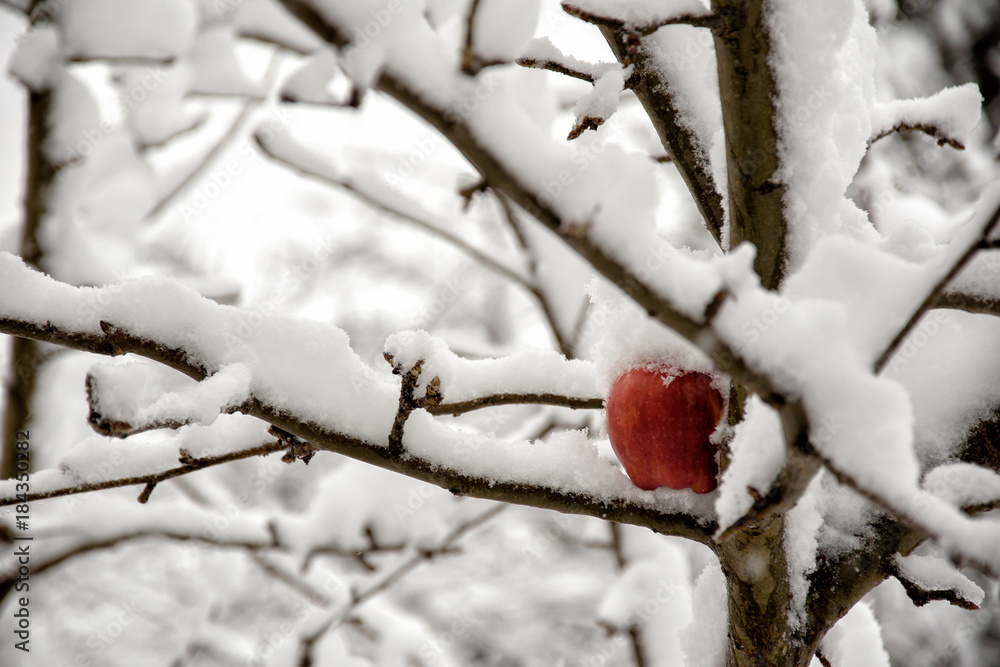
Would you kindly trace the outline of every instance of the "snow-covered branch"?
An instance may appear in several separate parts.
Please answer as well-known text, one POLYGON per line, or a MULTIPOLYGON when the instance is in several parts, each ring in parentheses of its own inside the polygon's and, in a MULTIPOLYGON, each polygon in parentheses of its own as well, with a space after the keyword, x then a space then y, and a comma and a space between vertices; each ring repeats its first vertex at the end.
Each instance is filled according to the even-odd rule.
POLYGON ((543 69, 559 73, 591 83, 595 83, 598 79, 609 71, 622 68, 620 64, 608 62, 593 63, 581 60, 564 53, 559 49, 547 38, 542 37, 531 40, 522 50, 522 55, 515 60, 516 64, 525 67, 543 69))
POLYGON ((869 140, 869 146, 878 140, 895 132, 908 131, 921 131, 935 139, 939 145, 949 145, 957 149, 964 149, 969 137, 979 121, 982 97, 976 84, 966 84, 962 86, 946 88, 927 98, 900 100, 884 103, 876 103, 873 118, 872 136, 869 140))
POLYGON ((563 10, 577 18, 599 26, 615 30, 624 30, 642 35, 650 35, 663 26, 684 24, 705 28, 714 28, 721 23, 719 18, 713 14, 705 12, 703 6, 696 2, 686 3, 693 9, 688 11, 676 11, 660 16, 652 15, 645 6, 630 8, 619 5, 617 15, 606 15, 600 12, 598 3, 576 1, 562 3, 563 10))
MULTIPOLYGON (((264 421, 319 450, 331 451, 434 484, 460 494, 606 518, 707 542, 714 529, 708 503, 690 492, 641 492, 607 460, 601 459, 582 433, 568 434, 538 443, 499 442, 495 438, 464 433, 446 427, 421 409, 413 412, 407 421, 402 453, 386 445, 398 407, 398 387, 381 379, 353 354, 342 331, 314 322, 274 316, 252 323, 242 311, 216 304, 168 281, 148 280, 100 290, 69 287, 27 269, 15 257, 0 255, 0 273, 8 289, 0 300, 0 332, 111 356, 132 353, 155 360, 202 382, 227 367, 244 367, 248 373, 247 393, 242 396, 224 388, 219 404, 264 421), (308 392, 297 391, 304 384, 311 388, 308 392)), ((80 482, 77 477, 100 477, 85 470, 94 463, 87 455, 66 473, 55 471, 34 482, 31 498, 50 497, 115 486, 156 483, 164 474, 173 477, 205 466, 195 453, 179 467, 162 465, 170 456, 169 445, 146 462, 141 456, 130 466, 141 470, 112 480, 80 482)), ((238 458, 266 452, 246 449, 235 443, 216 455, 238 458)), ((13 482, 0 483, 0 502, 7 504, 18 501, 13 482)), ((432 367, 428 370, 442 377, 442 394, 449 396, 448 370, 432 367)), ((397 360, 404 364, 419 348, 398 347, 397 360)), ((493 361, 499 379, 520 375, 493 361)), ((271 452, 289 447, 283 442, 269 445, 271 452)), ((457 396, 462 396, 462 381, 456 381, 457 396)))
POLYGON ((903 586, 907 594, 916 606, 922 606, 932 601, 943 600, 957 607, 977 611, 986 595, 982 589, 955 569, 952 565, 941 559, 929 556, 905 556, 895 555, 892 564, 893 574, 903 586))

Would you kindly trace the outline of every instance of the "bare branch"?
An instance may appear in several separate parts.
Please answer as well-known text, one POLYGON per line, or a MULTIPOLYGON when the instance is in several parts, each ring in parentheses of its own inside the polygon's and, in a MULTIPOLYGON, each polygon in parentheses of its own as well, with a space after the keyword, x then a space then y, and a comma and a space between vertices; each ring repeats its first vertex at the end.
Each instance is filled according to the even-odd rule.
POLYGON ((708 151, 682 121, 684 117, 676 91, 664 77, 659 68, 649 64, 649 57, 634 38, 622 30, 602 28, 602 33, 620 63, 634 65, 635 71, 627 86, 633 90, 651 121, 669 158, 675 165, 704 220, 707 229, 721 248, 723 227, 726 216, 719 190, 711 170, 711 161, 708 151))
MULTIPOLYGON (((39 562, 33 560, 31 574, 37 576, 58 566, 74 558, 98 551, 110 549, 126 543, 144 540, 167 540, 211 546, 222 549, 239 549, 247 551, 252 556, 264 550, 283 549, 278 544, 271 542, 263 542, 224 540, 173 531, 143 530, 118 535, 108 538, 83 543, 68 549, 62 553, 39 562)), ((0 574, 0 600, 8 594, 16 579, 16 573, 0 574)))
POLYGON ((513 208, 504 195, 498 193, 496 197, 502 208, 506 219, 520 245, 527 255, 528 259, 529 270, 532 277, 532 281, 528 289, 537 300, 545 318, 560 350, 565 357, 572 358, 572 351, 556 320, 552 305, 548 297, 538 284, 538 258, 534 248, 532 247, 522 229, 513 208))
POLYGON ((960 272, 980 249, 980 242, 987 240, 1000 220, 1000 205, 986 222, 979 236, 953 264, 950 268, 934 287, 904 326, 875 363, 875 373, 881 372, 909 334, 919 322, 926 311, 933 307, 939 301, 947 286, 960 272))
MULTIPOLYGON (((239 137, 253 111, 265 100, 256 98, 246 97, 241 109, 230 125, 228 129, 206 154, 194 169, 172 189, 163 196, 146 215, 147 219, 153 219, 174 202, 209 169, 216 158, 226 150, 235 139, 239 137)), ((280 60, 276 54, 271 57, 265 78, 270 88, 270 82, 277 72, 277 66, 280 60)))
POLYGON ((891 128, 884 130, 875 136, 869 139, 868 144, 869 149, 876 141, 893 133, 900 133, 904 131, 919 131, 928 135, 936 140, 939 146, 948 145, 959 150, 964 150, 965 146, 963 142, 956 138, 951 136, 943 129, 934 124, 926 123, 910 124, 902 122, 896 124, 891 128))
POLYGON ((486 67, 504 64, 508 62, 501 60, 487 60, 476 54, 474 42, 474 26, 477 14, 479 8, 480 0, 472 0, 469 9, 466 20, 464 46, 462 54, 462 71, 470 76, 474 76, 486 67))

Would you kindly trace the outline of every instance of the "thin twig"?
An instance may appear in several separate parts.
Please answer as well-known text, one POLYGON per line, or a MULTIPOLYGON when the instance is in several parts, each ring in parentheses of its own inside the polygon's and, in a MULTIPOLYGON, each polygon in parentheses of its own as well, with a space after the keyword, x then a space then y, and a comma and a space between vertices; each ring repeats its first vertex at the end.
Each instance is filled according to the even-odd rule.
POLYGON ((572 354, 571 347, 561 331, 556 319, 552 304, 547 296, 539 286, 538 257, 535 249, 528 240, 522 229, 511 204, 504 195, 497 193, 496 197, 502 208, 507 221, 528 258, 529 271, 532 279, 528 289, 536 299, 555 339, 561 353, 567 358, 571 358, 572 354))
POLYGON ((568 2, 562 2, 562 8, 566 13, 589 23, 615 30, 626 30, 646 36, 655 32, 661 27, 680 24, 713 29, 720 23, 718 17, 713 14, 701 14, 685 13, 655 21, 649 23, 633 24, 624 19, 594 13, 576 6, 568 2))
POLYGON ((454 529, 435 549, 419 551, 397 567, 378 583, 359 594, 355 594, 345 606, 333 614, 317 631, 301 640, 303 657, 300 664, 307 665, 312 663, 311 655, 314 645, 327 633, 342 624, 356 608, 385 590, 423 563, 445 554, 451 553, 453 545, 467 533, 487 522, 506 509, 507 505, 499 505, 484 512, 478 516, 454 529))
MULTIPOLYGON (((201 535, 191 535, 169 531, 143 530, 83 544, 50 559, 37 564, 33 561, 31 571, 33 575, 39 574, 55 567, 75 557, 96 551, 113 548, 127 542, 149 539, 159 539, 202 544, 220 548, 238 548, 253 552, 269 549, 282 549, 284 548, 269 541, 254 542, 246 541, 230 541, 214 539, 201 535)), ((8 580, 13 576, 0 578, 0 582, 8 580)))
POLYGON ((468 255, 473 259, 499 275, 530 290, 528 282, 520 275, 469 244, 459 237, 402 209, 389 205, 355 186, 347 180, 336 179, 303 166, 283 157, 272 151, 266 143, 257 137, 256 142, 264 154, 276 162, 282 164, 299 173, 328 185, 348 192, 370 207, 413 225, 450 244, 468 255))
POLYGON ((466 20, 464 46, 462 54, 462 71, 473 76, 481 70, 482 66, 474 51, 474 26, 480 0, 472 0, 470 4, 466 20))
POLYGON ((924 133, 935 139, 939 146, 948 145, 959 150, 964 150, 965 146, 960 140, 947 134, 943 129, 931 123, 923 123, 911 124, 900 122, 895 124, 892 128, 882 131, 877 135, 869 139, 868 144, 869 149, 876 141, 892 134, 907 131, 919 131, 924 133))
POLYGON ((191 460, 177 467, 156 473, 132 477, 113 479, 98 482, 77 484, 48 491, 30 492, 20 498, 15 495, 0 498, 0 506, 9 506, 20 502, 40 500, 113 488, 143 484, 158 483, 209 467, 257 456, 263 456, 286 449, 285 445, 279 441, 221 455, 191 460))
POLYGON ((598 397, 586 398, 572 397, 549 393, 531 394, 501 393, 458 402, 444 403, 434 406, 424 407, 431 415, 457 415, 483 408, 517 404, 533 404, 546 405, 576 409, 603 409, 604 399, 598 397))
POLYGON ((1000 207, 998 207, 986 223, 981 233, 974 242, 951 267, 947 273, 941 278, 911 317, 875 363, 875 370, 876 374, 881 372, 909 334, 919 322, 926 311, 933 307, 935 303, 939 301, 947 286, 960 272, 980 249, 980 242, 987 239, 1000 220, 1000 207))
POLYGON ((548 70, 559 73, 591 83, 595 82, 594 77, 589 73, 574 69, 569 67, 565 64, 550 60, 541 60, 529 57, 519 57, 514 62, 522 67, 548 70))
MULTIPOLYGON (((627 563, 622 545, 621 525, 616 522, 609 522, 612 549, 615 556, 618 569, 620 571, 625 570, 627 563)), ((639 627, 633 625, 626 629, 630 639, 635 667, 645 667, 647 663, 639 627)))

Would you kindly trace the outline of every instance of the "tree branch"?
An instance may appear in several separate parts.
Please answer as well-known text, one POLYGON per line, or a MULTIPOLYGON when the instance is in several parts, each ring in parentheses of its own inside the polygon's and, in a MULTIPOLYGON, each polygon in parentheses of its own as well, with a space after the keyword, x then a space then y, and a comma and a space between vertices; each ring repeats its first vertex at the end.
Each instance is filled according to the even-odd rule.
POLYGON ((1000 204, 985 223, 981 232, 975 240, 955 262, 934 287, 875 363, 875 374, 881 373, 889 361, 921 319, 926 311, 933 307, 942 297, 948 284, 954 279, 980 249, 980 242, 987 240, 1000 221, 1000 204))
POLYGON ((722 232, 726 214, 723 208, 721 195, 711 171, 708 147, 702 146, 695 136, 681 121, 683 117, 678 102, 676 92, 658 69, 649 63, 650 58, 643 48, 638 48, 625 31, 602 27, 602 33, 620 63, 635 65, 634 83, 630 86, 642 104, 656 131, 667 154, 676 167, 702 216, 706 226, 718 244, 722 246, 722 232))
POLYGON ((333 187, 344 190, 368 206, 410 224, 455 247, 466 254, 471 258, 500 276, 530 291, 532 287, 525 278, 468 243, 460 237, 405 210, 391 205, 366 192, 345 179, 337 179, 302 165, 279 155, 258 136, 255 140, 261 151, 269 158, 303 175, 333 187))
POLYGON ((597 14, 576 6, 569 2, 563 2, 562 7, 565 12, 572 16, 601 27, 616 30, 624 30, 646 36, 665 26, 682 24, 705 28, 715 28, 719 23, 718 17, 713 14, 702 14, 684 13, 664 18, 653 22, 636 24, 625 19, 597 14))
POLYGON ((596 397, 592 398, 579 398, 547 393, 540 394, 498 394, 486 396, 459 402, 444 403, 424 408, 432 415, 457 415, 483 408, 505 405, 524 404, 532 404, 547 405, 575 409, 604 409, 604 399, 596 397))
POLYGON ((521 57, 514 60, 517 65, 528 68, 544 69, 562 74, 591 83, 595 83, 595 79, 592 74, 572 68, 562 63, 546 59, 538 59, 530 57, 521 57))
POLYGON ((520 245, 528 257, 529 272, 533 278, 528 288, 537 301, 561 352, 568 359, 573 357, 573 352, 569 344, 556 321, 552 304, 538 283, 538 259, 534 249, 528 241, 517 219, 516 214, 511 205, 502 194, 498 194, 497 199, 503 210, 506 219, 520 245))
MULTIPOLYGON (((295 436, 318 450, 330 451, 448 489, 457 494, 532 506, 572 514, 583 514, 647 527, 657 532, 685 537, 710 545, 715 527, 708 516, 696 516, 689 511, 664 512, 655 502, 646 503, 621 497, 614 498, 539 484, 532 484, 511 480, 499 481, 488 475, 478 476, 417 455, 397 456, 382 442, 369 442, 329 429, 252 396, 237 408, 242 413, 259 418, 295 436)), ((132 353, 163 363, 200 381, 210 373, 203 364, 192 360, 187 351, 134 335, 107 322, 102 322, 101 333, 66 332, 49 323, 41 324, 0 317, 0 332, 58 343, 64 346, 111 356, 132 353)), ((183 460, 180 467, 145 475, 96 483, 76 484, 62 488, 28 494, 29 501, 109 488, 163 481, 212 465, 286 449, 287 445, 281 441, 208 459, 183 460)), ((19 503, 17 496, 12 492, 0 498, 0 506, 19 503)))
POLYGON ((74 484, 45 491, 36 491, 21 495, 0 496, 0 507, 13 505, 26 500, 29 502, 113 488, 143 484, 147 486, 156 484, 209 467, 257 456, 263 456, 286 449, 287 445, 277 440, 276 442, 212 457, 194 459, 181 453, 180 461, 183 465, 163 471, 131 477, 111 479, 100 482, 74 484))
POLYGON ((975 314, 986 314, 1000 317, 1000 299, 955 291, 943 291, 936 298, 930 308, 939 309, 949 309, 960 310, 975 314))
POLYGON ((960 140, 947 134, 944 130, 936 125, 929 123, 910 124, 903 122, 898 122, 893 127, 883 131, 869 139, 868 144, 869 149, 876 141, 894 133, 900 133, 904 131, 919 131, 924 133, 935 139, 939 146, 948 145, 959 150, 964 150, 965 146, 960 140))

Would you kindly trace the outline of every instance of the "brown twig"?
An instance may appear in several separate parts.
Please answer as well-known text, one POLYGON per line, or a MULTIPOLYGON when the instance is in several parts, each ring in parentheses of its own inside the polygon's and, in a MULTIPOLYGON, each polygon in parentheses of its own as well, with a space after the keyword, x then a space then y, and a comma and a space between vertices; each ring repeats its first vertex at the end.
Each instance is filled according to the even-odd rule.
POLYGON ((529 57, 520 57, 515 60, 516 64, 523 67, 530 68, 542 69, 555 72, 562 74, 591 83, 595 82, 594 76, 589 73, 574 69, 562 63, 550 60, 541 60, 529 57))
POLYGON ((965 146, 963 142, 947 134, 943 129, 932 123, 924 123, 910 124, 902 122, 895 124, 892 128, 882 131, 877 135, 869 139, 868 144, 869 148, 878 140, 895 133, 900 133, 904 131, 920 131, 934 138, 939 146, 948 145, 959 150, 964 150, 965 146))
POLYGON ((393 366, 393 374, 401 376, 401 384, 399 400, 399 405, 388 440, 389 450, 391 455, 398 458, 404 454, 403 438, 405 423, 412 411, 418 407, 414 395, 422 370, 424 360, 419 360, 408 370, 394 363, 391 355, 385 353, 386 360, 393 366))
POLYGON ((457 415, 483 408, 517 404, 533 404, 546 405, 576 409, 603 409, 604 398, 595 397, 591 398, 580 398, 548 393, 536 394, 508 394, 504 393, 481 397, 458 402, 444 403, 434 406, 424 407, 431 415, 457 415))
MULTIPOLYGON (((182 457, 182 465, 171 469, 145 475, 107 480, 99 482, 76 484, 52 490, 30 492, 25 495, 28 502, 118 487, 155 484, 206 468, 256 456, 264 456, 284 449, 285 445, 279 441, 262 445, 221 455, 196 459, 182 457)), ((25 501, 12 494, 0 498, 0 506, 7 506, 25 501)))
POLYGON ((933 601, 946 601, 957 607, 969 610, 979 610, 980 606, 962 595, 958 590, 953 588, 935 589, 926 588, 906 577, 896 562, 892 561, 889 566, 891 573, 902 585, 907 595, 915 606, 923 606, 933 601))

